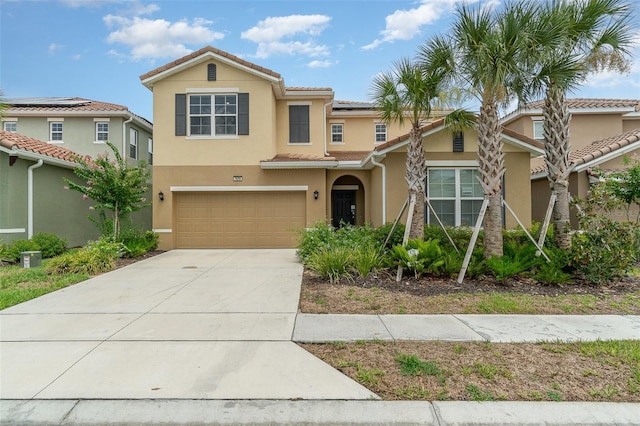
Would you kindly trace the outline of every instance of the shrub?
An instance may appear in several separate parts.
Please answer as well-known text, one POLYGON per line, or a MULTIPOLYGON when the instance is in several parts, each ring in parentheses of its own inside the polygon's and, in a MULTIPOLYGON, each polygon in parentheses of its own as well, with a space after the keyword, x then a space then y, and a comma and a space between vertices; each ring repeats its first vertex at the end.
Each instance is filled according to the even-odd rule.
POLYGON ((307 261, 307 265, 311 270, 325 278, 329 279, 331 283, 336 283, 342 278, 351 278, 350 271, 352 267, 352 251, 346 247, 337 247, 335 248, 323 248, 313 252, 309 257, 307 261))
POLYGON ((322 222, 318 222, 311 228, 302 231, 297 253, 302 262, 306 265, 311 255, 318 250, 329 248, 335 245, 336 238, 333 229, 326 223, 322 222))
POLYGON ((372 273, 376 272, 383 266, 383 258, 375 247, 360 247, 353 252, 352 260, 353 268, 361 277, 365 277, 372 273))
POLYGON ((102 239, 91 243, 80 249, 72 250, 50 260, 46 267, 46 271, 51 274, 81 273, 86 274, 93 275, 109 271, 115 268, 116 260, 121 256, 124 251, 123 245, 108 239, 102 239))
POLYGON ((12 262, 18 262, 20 259, 20 253, 28 251, 40 251, 40 246, 33 240, 20 239, 18 240, 14 240, 7 248, 5 252, 8 260, 12 262))
POLYGON ((130 257, 137 257, 157 248, 159 238, 158 234, 152 231, 144 231, 138 228, 132 228, 121 232, 120 240, 121 240, 125 248, 125 256, 130 257))
POLYGON ((397 224, 392 234, 391 230, 393 226, 393 223, 387 223, 381 226, 374 231, 374 239, 377 245, 381 247, 385 244, 385 240, 387 243, 384 249, 387 250, 397 245, 401 245, 403 238, 405 230, 405 225, 401 223, 397 224))
POLYGON ((429 240, 412 239, 408 241, 407 246, 403 247, 400 245, 394 246, 391 252, 391 256, 393 257, 397 264, 410 271, 418 278, 425 273, 440 273, 440 269, 444 264, 443 253, 438 240, 429 239, 429 240))
POLYGON ((485 261, 489 270, 493 272, 496 278, 501 281, 519 274, 529 269, 530 264, 524 261, 517 259, 513 259, 508 256, 493 256, 485 261))
POLYGON ((535 279, 543 283, 548 284, 564 284, 572 282, 572 275, 566 272, 555 263, 549 263, 545 262, 540 265, 537 269, 535 276, 534 274, 535 279))
POLYGON ((39 249, 42 253, 42 258, 50 258, 58 255, 64 252, 66 247, 67 241, 51 233, 38 233, 32 236, 32 241, 35 242, 39 247, 39 249))

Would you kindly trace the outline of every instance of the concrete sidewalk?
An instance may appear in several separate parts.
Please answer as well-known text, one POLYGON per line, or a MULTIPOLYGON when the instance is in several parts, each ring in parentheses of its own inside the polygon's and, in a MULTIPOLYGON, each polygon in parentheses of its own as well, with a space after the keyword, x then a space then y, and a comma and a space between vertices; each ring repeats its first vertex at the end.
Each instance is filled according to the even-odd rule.
POLYGON ((0 425, 210 424, 311 424, 544 425, 640 425, 640 404, 496 402, 436 402, 380 401, 378 396, 297 346, 294 341, 314 342, 368 340, 433 340, 506 342, 552 340, 640 339, 640 316, 631 316, 359 315, 311 315, 297 313, 302 271, 294 250, 175 250, 100 276, 0 312, 0 425))

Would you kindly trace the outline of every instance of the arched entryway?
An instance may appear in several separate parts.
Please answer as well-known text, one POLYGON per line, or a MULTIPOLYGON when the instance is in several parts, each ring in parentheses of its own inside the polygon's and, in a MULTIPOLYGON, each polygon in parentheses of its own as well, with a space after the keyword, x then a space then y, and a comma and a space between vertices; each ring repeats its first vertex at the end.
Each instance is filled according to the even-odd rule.
POLYGON ((337 179, 334 183, 331 190, 331 211, 332 225, 337 228, 343 224, 360 225, 364 224, 364 187, 361 181, 355 177, 348 174, 337 179))

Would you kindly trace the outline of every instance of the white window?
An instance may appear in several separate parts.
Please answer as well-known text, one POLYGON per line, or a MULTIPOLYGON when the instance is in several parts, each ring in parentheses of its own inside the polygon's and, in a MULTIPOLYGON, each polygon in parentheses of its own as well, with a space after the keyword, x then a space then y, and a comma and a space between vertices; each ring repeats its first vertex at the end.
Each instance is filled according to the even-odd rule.
POLYGON ((17 131, 17 122, 13 121, 7 121, 3 122, 3 129, 6 131, 16 133, 17 131))
POLYGON ((148 138, 148 161, 151 166, 153 163, 153 142, 152 138, 148 138))
POLYGON ((130 131, 130 135, 129 146, 130 150, 129 155, 132 159, 137 159, 138 157, 138 131, 135 129, 131 128, 130 131))
POLYGON ((543 125, 543 121, 533 121, 533 139, 537 140, 542 141, 544 140, 543 125))
POLYGON ((53 121, 49 123, 50 127, 50 135, 49 140, 52 142, 62 142, 63 140, 63 122, 55 122, 53 121))
POLYGON ((342 143, 344 142, 343 135, 343 124, 331 124, 331 143, 342 143))
POLYGON ((95 141, 101 142, 105 142, 109 140, 109 123, 107 122, 97 122, 95 123, 96 127, 96 137, 95 141))
MULTIPOLYGON (((427 191, 430 202, 444 226, 475 226, 484 198, 482 187, 478 179, 479 175, 478 169, 464 168, 455 169, 451 168, 428 168, 427 191)), ((428 223, 437 224, 437 220, 429 208, 427 217, 428 223)))
POLYGON ((376 125, 375 123, 375 142, 378 143, 382 143, 387 141, 387 128, 386 124, 381 124, 377 123, 376 125))
POLYGON ((217 95, 189 95, 189 123, 190 135, 199 136, 203 135, 210 136, 220 136, 237 135, 237 122, 238 114, 237 101, 238 99, 236 94, 221 94, 217 95))

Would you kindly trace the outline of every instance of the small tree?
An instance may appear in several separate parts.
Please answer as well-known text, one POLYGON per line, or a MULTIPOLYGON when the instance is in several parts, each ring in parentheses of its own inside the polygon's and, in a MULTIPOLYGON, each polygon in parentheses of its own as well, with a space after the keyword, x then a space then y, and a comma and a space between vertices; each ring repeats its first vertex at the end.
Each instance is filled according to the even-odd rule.
POLYGON ((628 221, 630 221, 630 215, 631 209, 634 204, 638 207, 636 222, 640 222, 640 160, 636 159, 632 161, 629 157, 624 157, 624 163, 628 168, 622 171, 611 173, 607 176, 606 182, 607 188, 610 193, 625 204, 625 209, 628 221))
POLYGON ((112 232, 115 239, 119 237, 122 222, 132 213, 150 205, 145 198, 150 178, 150 172, 148 164, 141 160, 137 167, 130 166, 122 157, 113 143, 107 142, 115 157, 115 160, 110 160, 107 154, 101 155, 93 162, 88 162, 81 158, 77 160, 79 164, 74 170, 75 175, 82 179, 87 184, 78 184, 64 178, 69 188, 82 193, 85 200, 90 199, 96 202, 90 209, 108 210, 112 212, 113 227, 112 232))

